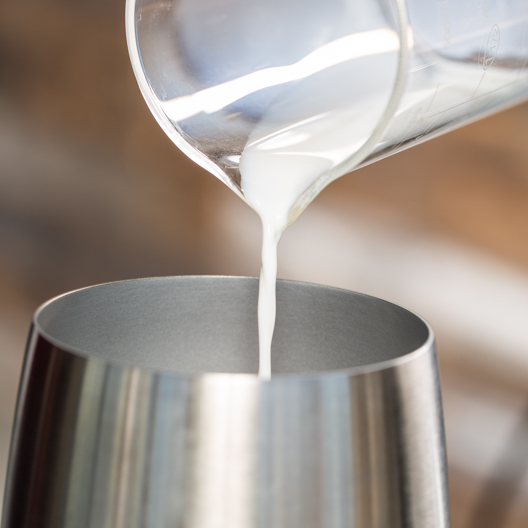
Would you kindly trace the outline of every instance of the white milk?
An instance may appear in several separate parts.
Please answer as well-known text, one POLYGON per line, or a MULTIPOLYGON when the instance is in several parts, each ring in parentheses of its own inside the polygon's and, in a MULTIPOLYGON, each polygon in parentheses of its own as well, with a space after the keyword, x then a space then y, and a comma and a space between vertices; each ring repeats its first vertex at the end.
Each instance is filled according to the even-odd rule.
POLYGON ((382 114, 392 86, 395 70, 395 52, 370 57, 371 66, 373 60, 381 63, 372 69, 377 73, 372 81, 356 87, 357 96, 361 98, 362 104, 360 108, 349 103, 355 99, 351 85, 352 63, 341 65, 301 81, 286 89, 269 109, 252 134, 240 160, 241 188, 248 203, 260 216, 263 228, 262 263, 259 290, 258 314, 260 359, 259 375, 265 379, 271 376, 271 345, 275 321, 276 306, 275 295, 277 271, 277 246, 283 232, 289 224, 290 214, 299 199, 310 186, 334 167, 351 156, 366 141, 382 114))
MULTIPOLYGON (((260 375, 268 379, 271 374, 270 350, 275 321, 275 286, 277 271, 277 244, 292 218, 292 210, 308 188, 322 176, 348 158, 367 140, 382 115, 391 94, 398 65, 399 38, 393 30, 365 28, 365 32, 342 36, 320 47, 294 64, 260 69, 236 79, 184 96, 162 102, 163 113, 174 123, 198 116, 212 116, 218 111, 248 96, 270 88, 276 89, 274 98, 256 124, 240 157, 241 190, 247 202, 260 216, 263 227, 262 268, 259 295, 259 319, 260 375)), ((187 125, 187 134, 194 137, 199 149, 199 133, 210 132, 199 119, 194 127, 187 125)), ((185 149, 187 153, 196 160, 193 149, 185 149)), ((215 162, 215 152, 207 157, 215 162)))

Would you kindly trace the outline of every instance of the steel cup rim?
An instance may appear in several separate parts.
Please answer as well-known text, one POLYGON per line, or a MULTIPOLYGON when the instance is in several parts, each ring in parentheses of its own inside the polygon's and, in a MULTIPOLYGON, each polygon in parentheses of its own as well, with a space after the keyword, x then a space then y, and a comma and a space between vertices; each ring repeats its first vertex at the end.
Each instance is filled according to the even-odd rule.
POLYGON ((227 379, 245 381, 252 380, 258 383, 267 384, 287 380, 311 380, 341 377, 349 378, 391 369, 410 362, 422 355, 435 350, 435 337, 433 329, 426 319, 414 311, 406 307, 385 299, 364 293, 333 286, 307 282, 284 279, 278 279, 277 283, 314 286, 326 290, 332 290, 369 298, 401 308, 418 319, 427 329, 427 338, 423 344, 416 349, 395 358, 364 365, 340 369, 331 369, 314 372, 308 372, 289 374, 281 373, 273 374, 271 379, 260 378, 256 373, 211 372, 189 373, 169 369, 165 370, 136 365, 115 359, 105 359, 95 356, 77 347, 65 343, 54 337, 39 324, 39 317, 45 309, 58 300, 82 291, 130 282, 146 282, 158 280, 191 279, 227 279, 256 281, 258 277, 244 276, 218 275, 175 275, 173 276, 156 276, 112 281, 78 288, 55 296, 41 304, 34 312, 32 322, 34 333, 45 340, 58 349, 88 361, 98 362, 123 368, 142 371, 189 380, 202 379, 227 379))

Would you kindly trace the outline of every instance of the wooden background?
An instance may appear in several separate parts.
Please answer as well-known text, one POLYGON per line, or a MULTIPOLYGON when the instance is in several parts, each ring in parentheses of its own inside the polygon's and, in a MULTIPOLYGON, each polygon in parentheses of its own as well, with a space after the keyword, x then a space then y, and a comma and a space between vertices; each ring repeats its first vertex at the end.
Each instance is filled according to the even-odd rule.
MULTIPOLYGON (((259 224, 254 214, 221 183, 186 159, 162 133, 142 100, 129 64, 124 36, 124 2, 120 0, 4 0, 0 5, 0 484, 3 478, 22 352, 32 312, 42 301, 71 289, 102 282, 142 276, 215 273, 257 275, 259 270, 259 224)), ((528 525, 528 105, 522 105, 341 178, 325 190, 285 236, 280 253, 281 276, 357 289, 407 305, 429 319, 437 332, 447 428, 453 528, 520 528, 528 525)))

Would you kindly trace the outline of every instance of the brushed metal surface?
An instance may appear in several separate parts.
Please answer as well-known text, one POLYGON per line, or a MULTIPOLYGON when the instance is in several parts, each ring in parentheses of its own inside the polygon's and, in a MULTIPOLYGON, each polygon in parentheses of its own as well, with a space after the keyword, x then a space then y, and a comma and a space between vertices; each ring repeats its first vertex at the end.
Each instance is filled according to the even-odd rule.
POLYGON ((424 320, 402 308, 368 296, 321 286, 281 281, 278 285, 278 320, 273 353, 274 376, 270 382, 257 379, 256 279, 223 277, 174 277, 113 283, 80 290, 52 300, 37 311, 30 336, 22 377, 10 458, 2 528, 445 528, 449 527, 442 409, 433 336, 424 320))

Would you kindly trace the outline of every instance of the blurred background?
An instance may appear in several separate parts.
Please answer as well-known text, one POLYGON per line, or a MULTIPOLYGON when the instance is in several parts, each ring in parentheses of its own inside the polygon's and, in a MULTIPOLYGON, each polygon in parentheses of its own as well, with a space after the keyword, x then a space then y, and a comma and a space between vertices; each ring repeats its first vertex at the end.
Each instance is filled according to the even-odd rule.
MULTIPOLYGON (((161 131, 143 101, 129 65, 124 32, 124 0, 3 0, 0 4, 0 494, 3 485, 19 372, 32 313, 41 302, 66 291, 96 283, 137 277, 182 274, 258 275, 260 231, 258 217, 221 183, 186 159, 161 131)), ((528 526, 528 107, 526 103, 341 178, 324 191, 285 235, 280 248, 279 276, 333 285, 369 293, 406 306, 428 319, 436 330, 444 398, 453 528, 511 528, 528 526)))

